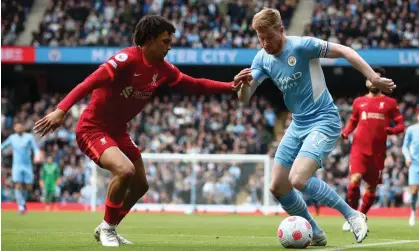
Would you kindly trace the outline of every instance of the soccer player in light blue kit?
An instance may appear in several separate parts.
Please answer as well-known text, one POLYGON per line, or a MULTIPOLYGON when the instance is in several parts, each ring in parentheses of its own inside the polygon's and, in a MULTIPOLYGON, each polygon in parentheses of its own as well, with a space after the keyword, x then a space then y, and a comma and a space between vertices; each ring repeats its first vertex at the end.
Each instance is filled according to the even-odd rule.
POLYGON ((33 135, 24 132, 23 126, 18 122, 14 127, 15 133, 9 136, 1 145, 1 149, 2 151, 10 146, 12 147, 13 154, 12 175, 12 180, 15 184, 15 195, 16 201, 18 205, 18 212, 23 215, 26 211, 26 204, 27 192, 32 190, 32 186, 34 178, 32 162, 31 157, 31 150, 33 150, 35 157, 35 161, 39 161, 40 152, 35 142, 33 135))
POLYGON ((419 110, 417 113, 417 123, 408 127, 406 131, 405 137, 403 143, 402 151, 405 158, 406 166, 409 167, 408 182, 411 195, 411 215, 409 221, 409 226, 414 226, 416 219, 416 206, 418 198, 419 186, 419 110))
POLYGON ((275 163, 273 167, 270 191, 288 214, 302 216, 310 222, 313 228, 313 238, 312 245, 323 246, 328 242, 325 234, 316 223, 308 211, 307 206, 301 197, 293 188, 308 194, 314 199, 329 207, 337 209, 347 220, 350 224, 358 244, 364 240, 368 232, 367 219, 365 215, 353 209, 333 190, 323 181, 312 175, 322 166, 322 162, 334 148, 341 132, 341 121, 338 111, 326 86, 319 58, 345 58, 370 81, 378 88, 386 92, 391 92, 395 87, 392 80, 379 77, 367 63, 352 48, 310 37, 286 36, 279 11, 274 9, 265 8, 254 16, 252 25, 258 35, 259 40, 263 47, 254 58, 251 68, 242 70, 235 78, 236 85, 240 83, 237 79, 251 71, 253 77, 241 85, 238 93, 240 101, 246 104, 256 89, 265 79, 270 78, 283 93, 286 106, 293 114, 292 122, 281 141, 275 156, 275 163))

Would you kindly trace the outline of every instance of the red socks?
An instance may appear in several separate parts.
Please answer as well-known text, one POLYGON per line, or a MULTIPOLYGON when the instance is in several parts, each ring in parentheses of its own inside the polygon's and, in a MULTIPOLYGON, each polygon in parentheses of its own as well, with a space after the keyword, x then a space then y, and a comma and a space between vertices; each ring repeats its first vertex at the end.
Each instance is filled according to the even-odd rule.
POLYGON ((349 205, 350 206, 354 209, 357 210, 359 205, 360 193, 360 185, 351 182, 348 189, 347 197, 347 201, 349 205))
POLYGON ((370 191, 365 191, 365 192, 362 199, 362 203, 360 211, 365 214, 367 214, 367 213, 371 207, 374 203, 375 201, 376 195, 375 191, 374 193, 368 192, 370 191))
POLYGON ((107 198, 106 197, 105 208, 105 213, 104 220, 110 225, 115 225, 119 224, 120 220, 120 213, 123 202, 122 202, 119 204, 115 204, 112 202, 107 198))
POLYGON ((117 224, 119 224, 122 220, 130 211, 131 210, 124 210, 120 209, 119 214, 119 219, 117 224))

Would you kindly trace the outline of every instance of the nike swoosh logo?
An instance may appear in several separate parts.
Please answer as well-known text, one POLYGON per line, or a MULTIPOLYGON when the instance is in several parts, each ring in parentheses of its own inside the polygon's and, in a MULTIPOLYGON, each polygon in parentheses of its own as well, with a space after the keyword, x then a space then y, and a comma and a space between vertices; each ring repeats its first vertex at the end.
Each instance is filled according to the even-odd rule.
POLYGON ((143 74, 138 74, 134 73, 135 78, 137 76, 139 76, 143 74))

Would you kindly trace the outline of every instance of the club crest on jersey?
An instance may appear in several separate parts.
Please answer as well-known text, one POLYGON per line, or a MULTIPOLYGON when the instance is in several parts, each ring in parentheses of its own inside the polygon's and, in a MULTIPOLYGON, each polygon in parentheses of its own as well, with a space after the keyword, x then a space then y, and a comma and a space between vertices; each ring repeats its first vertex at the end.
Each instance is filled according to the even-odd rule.
POLYGON ((158 77, 158 73, 154 73, 156 74, 153 74, 152 81, 149 85, 153 86, 157 86, 157 82, 156 82, 158 77))
POLYGON ((118 61, 121 62, 125 62, 128 58, 128 55, 124 53, 120 53, 116 55, 115 56, 114 58, 118 61))
POLYGON ((382 109, 384 108, 384 102, 380 102, 380 104, 379 108, 382 109))
POLYGON ((365 111, 364 110, 361 114, 361 120, 366 120, 367 119, 367 115, 365 111))
POLYGON ((296 58, 293 56, 289 56, 288 59, 288 64, 291 66, 295 66, 296 64, 296 58))

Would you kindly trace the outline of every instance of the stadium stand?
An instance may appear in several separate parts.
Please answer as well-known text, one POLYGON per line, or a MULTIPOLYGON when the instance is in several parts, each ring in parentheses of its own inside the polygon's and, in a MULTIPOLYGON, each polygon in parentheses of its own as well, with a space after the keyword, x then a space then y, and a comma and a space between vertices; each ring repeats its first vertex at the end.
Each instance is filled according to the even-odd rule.
MULTIPOLYGON (((249 106, 241 106, 238 100, 231 101, 231 97, 208 98, 204 96, 175 96, 170 98, 166 96, 161 98, 155 98, 153 102, 146 106, 143 112, 130 123, 129 131, 133 139, 143 152, 162 153, 227 153, 250 154, 266 154, 271 142, 276 115, 271 105, 263 98, 255 98, 249 106)), ((66 118, 65 125, 53 134, 37 140, 46 155, 52 155, 62 170, 61 198, 65 201, 77 201, 81 189, 84 185, 89 183, 89 168, 85 166, 85 158, 76 145, 75 136, 75 126, 79 116, 87 102, 80 102, 71 109, 71 115, 66 118)), ((13 124, 17 122, 23 123, 26 128, 32 128, 35 121, 53 109, 62 96, 58 95, 44 95, 41 100, 33 104, 25 103, 18 109, 14 117, 8 115, 12 109, 7 90, 2 90, 2 108, 2 140, 12 133, 13 124)), ((181 164, 175 168, 160 164, 150 163, 147 168, 151 186, 150 194, 159 191, 159 198, 164 198, 164 194, 170 191, 169 198, 173 199, 173 193, 181 193, 172 188, 174 179, 178 182, 188 178, 188 172, 178 172, 185 169, 181 164)), ((211 177, 210 172, 213 167, 207 166, 202 169, 200 175, 204 175, 202 182, 208 182, 213 176, 223 180, 234 176, 238 178, 240 170, 231 165, 226 173, 223 167, 218 166, 211 177)), ((6 154, 2 162, 5 180, 5 193, 7 199, 14 194, 9 194, 10 182, 11 155, 6 154)), ((33 200, 39 200, 40 191, 33 194, 33 200)))
POLYGON ((5 0, 1 2, 1 45, 13 45, 15 42, 19 34, 23 31, 24 27, 24 23, 27 17, 29 9, 32 6, 33 0, 18 0, 20 1, 12 0, 5 0))
POLYGON ((365 1, 356 0, 352 1, 334 0, 317 0, 311 23, 306 25, 304 35, 311 36, 315 36, 331 42, 336 42, 350 46, 354 49, 369 48, 415 48, 419 47, 419 19, 417 18, 419 11, 419 2, 415 0, 400 1, 392 1, 388 0, 382 1, 377 0, 365 1))
POLYGON ((253 48, 259 47, 256 34, 251 28, 251 21, 254 14, 264 6, 273 6, 281 11, 285 27, 289 27, 290 21, 298 0, 256 1, 229 1, 211 0, 205 1, 185 0, 175 1, 171 0, 159 1, 146 0, 138 1, 134 0, 112 1, 101 0, 97 1, 75 1, 53 0, 47 10, 39 28, 39 32, 34 34, 32 45, 67 46, 120 46, 125 47, 131 45, 131 35, 138 20, 146 14, 159 14, 166 17, 172 21, 177 30, 174 37, 173 46, 178 47, 207 48, 221 47, 230 48, 244 47, 253 48))
MULTIPOLYGON (((269 154, 273 156, 280 138, 275 139, 274 134, 281 133, 273 130, 276 123, 282 123, 286 129, 290 122, 291 116, 279 117, 265 98, 256 98, 247 106, 239 105, 236 100, 230 100, 228 95, 210 98, 202 96, 175 96, 169 100, 168 96, 157 98, 145 108, 143 112, 130 123, 129 130, 134 140, 144 152, 171 153, 220 153, 269 154), (243 113, 245 117, 238 117, 243 113)), ((239 193, 246 194, 240 203, 260 204, 263 197, 263 168, 241 168, 232 163, 219 164, 205 163, 197 163, 198 202, 208 204, 236 204, 239 193)), ((62 182, 58 190, 60 202, 79 202, 84 200, 82 195, 90 186, 90 170, 85 158, 76 145, 74 132, 77 119, 86 104, 86 100, 72 107, 71 115, 66 118, 65 126, 45 138, 37 140, 46 155, 52 155, 62 170, 62 182)), ((145 162, 150 191, 140 201, 147 203, 189 203, 191 184, 191 163, 161 163, 145 162)), ((403 135, 393 135, 388 138, 388 152, 385 164, 383 184, 378 191, 377 205, 382 207, 403 205, 403 189, 407 183, 407 171, 401 151, 403 135)), ((40 101, 33 103, 25 103, 19 108, 14 107, 10 100, 12 96, 4 89, 2 93, 2 140, 11 133, 13 124, 18 121, 23 122, 27 128, 33 128, 33 122, 52 109, 63 96, 58 94, 50 95, 44 94, 40 101), (16 110, 15 116, 9 114, 12 110, 16 110)), ((350 140, 342 140, 331 154, 324 166, 327 171, 325 179, 331 185, 344 197, 346 192, 350 144, 350 140)), ((419 109, 419 95, 406 94, 399 99, 400 109, 405 118, 406 127, 414 120, 415 109, 419 109)), ((2 163, 2 192, 5 200, 13 200, 13 192, 11 180, 11 156, 5 153, 2 163)), ((338 98, 336 102, 344 122, 348 121, 351 111, 352 98, 338 98)), ((38 186, 32 194, 32 201, 38 201, 43 198, 38 186)), ((103 185, 108 182, 106 176, 103 185)), ((35 178, 39 178, 39 170, 35 178)))

